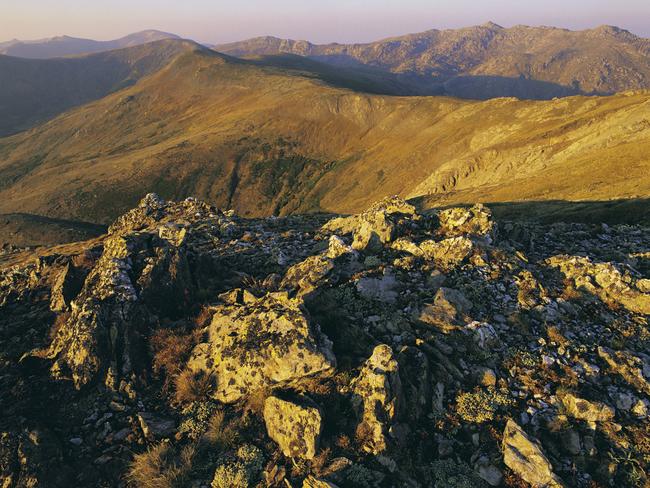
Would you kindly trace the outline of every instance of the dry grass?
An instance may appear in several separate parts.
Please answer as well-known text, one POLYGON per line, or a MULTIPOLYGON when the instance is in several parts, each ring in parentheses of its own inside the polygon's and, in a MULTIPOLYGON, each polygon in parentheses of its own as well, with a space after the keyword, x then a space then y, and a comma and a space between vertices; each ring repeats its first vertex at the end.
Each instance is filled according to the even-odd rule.
POLYGON ((215 386, 215 377, 202 371, 195 372, 187 369, 174 377, 175 395, 175 401, 179 404, 184 404, 196 401, 205 400, 208 396, 215 386))
POLYGON ((134 486, 141 488, 180 488, 184 486, 192 470, 193 463, 197 453, 196 445, 186 445, 178 454, 169 443, 164 442, 149 448, 146 452, 135 455, 127 473, 127 479, 134 486))
MULTIPOLYGON (((184 366, 190 355, 193 348, 198 342, 200 335, 199 331, 184 332, 178 330, 165 328, 156 330, 152 335, 150 339, 150 346, 153 354, 152 367, 153 373, 160 377, 164 377, 163 390, 168 391, 171 384, 176 384, 184 366)), ((188 382, 187 377, 182 382, 188 382)))
POLYGON ((235 445, 238 435, 238 423, 235 421, 225 422, 225 415, 223 411, 219 410, 214 413, 209 422, 208 428, 203 436, 203 440, 209 444, 210 444, 211 448, 219 450, 225 450, 235 445))
POLYGON ((244 407, 244 413, 252 413, 260 417, 263 415, 264 405, 266 399, 270 394, 270 392, 264 389, 258 389, 250 394, 246 400, 244 407))
POLYGON ((48 332, 48 337, 50 341, 54 340, 62 326, 64 326, 70 316, 70 312, 64 312, 56 316, 53 324, 48 332))

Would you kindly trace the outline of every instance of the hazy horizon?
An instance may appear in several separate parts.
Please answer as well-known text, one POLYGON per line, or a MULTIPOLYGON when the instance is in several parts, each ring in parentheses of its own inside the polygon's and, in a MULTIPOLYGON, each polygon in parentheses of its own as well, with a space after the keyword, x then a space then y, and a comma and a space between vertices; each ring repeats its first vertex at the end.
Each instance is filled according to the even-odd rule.
POLYGON ((492 21, 505 27, 522 24, 534 26, 541 25, 580 30, 607 24, 626 29, 642 37, 650 37, 650 2, 638 0, 623 0, 614 5, 608 0, 578 0, 570 3, 549 0, 542 5, 532 6, 509 0, 491 0, 477 6, 470 0, 441 1, 405 0, 399 3, 386 0, 335 0, 326 5, 308 6, 294 0, 282 0, 271 5, 258 0, 242 0, 236 5, 221 6, 206 0, 189 0, 180 5, 170 0, 113 1, 88 3, 77 0, 62 0, 54 4, 44 0, 6 0, 0 8, 0 42, 13 39, 30 40, 64 35, 102 40, 115 39, 134 32, 150 29, 165 31, 206 43, 224 43, 258 36, 271 35, 284 38, 303 39, 318 43, 335 42, 367 42, 387 37, 428 30, 466 27, 492 21))

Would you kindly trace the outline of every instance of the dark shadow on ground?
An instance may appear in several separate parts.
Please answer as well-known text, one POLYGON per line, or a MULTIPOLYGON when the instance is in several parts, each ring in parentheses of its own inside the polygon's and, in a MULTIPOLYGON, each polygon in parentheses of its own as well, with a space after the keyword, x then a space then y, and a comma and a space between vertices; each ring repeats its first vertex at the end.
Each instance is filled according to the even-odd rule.
MULTIPOLYGON (((599 224, 597 223, 619 224, 650 225, 650 198, 635 198, 604 201, 571 201, 559 200, 508 202, 484 202, 492 211, 497 220, 533 221, 542 223, 569 222, 599 224)), ((414 198, 410 201, 420 210, 427 210, 437 208, 446 208, 460 206, 472 206, 475 202, 467 203, 445 204, 437 207, 434 201, 427 196, 414 198)))
POLYGON ((608 95, 609 93, 595 93, 582 91, 576 86, 568 86, 551 82, 527 78, 523 76, 515 77, 480 75, 465 75, 461 76, 411 72, 395 73, 379 66, 364 64, 355 59, 345 55, 317 56, 306 57, 292 54, 252 56, 248 61, 261 66, 270 66, 284 69, 301 71, 308 75, 313 75, 329 84, 358 91, 380 94, 407 96, 450 96, 467 99, 483 100, 500 97, 516 97, 522 99, 545 100, 560 97, 579 95, 608 95))
POLYGON ((85 222, 59 219, 24 213, 12 213, 10 214, 0 214, 0 247, 10 245, 19 247, 50 246, 70 242, 90 239, 105 233, 107 226, 85 222))

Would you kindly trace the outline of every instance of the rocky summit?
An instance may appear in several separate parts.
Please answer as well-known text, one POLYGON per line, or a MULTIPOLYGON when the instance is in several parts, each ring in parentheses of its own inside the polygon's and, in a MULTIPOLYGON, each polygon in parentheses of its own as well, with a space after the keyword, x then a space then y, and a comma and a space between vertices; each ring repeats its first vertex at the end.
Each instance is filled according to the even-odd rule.
POLYGON ((641 226, 497 221, 486 206, 423 211, 396 197, 384 199, 358 215, 302 215, 249 219, 193 199, 170 203, 151 193, 109 227, 106 234, 86 241, 41 248, 11 247, 0 255, 0 485, 4 487, 324 487, 570 487, 647 486, 650 463, 650 229, 641 226))

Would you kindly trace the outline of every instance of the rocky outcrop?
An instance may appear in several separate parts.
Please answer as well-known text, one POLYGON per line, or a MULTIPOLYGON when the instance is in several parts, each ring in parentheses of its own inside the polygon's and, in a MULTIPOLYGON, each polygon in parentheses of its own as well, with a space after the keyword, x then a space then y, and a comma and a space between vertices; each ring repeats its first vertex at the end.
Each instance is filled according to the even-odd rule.
POLYGON ((285 456, 294 458, 313 459, 316 454, 323 425, 321 413, 317 406, 305 398, 293 399, 284 399, 277 396, 270 396, 264 402, 264 420, 269 437, 277 442, 285 456))
POLYGON ((630 274, 622 272, 613 263, 594 263, 590 258, 564 255, 549 258, 548 264, 559 269, 567 278, 573 281, 575 287, 580 290, 584 290, 598 297, 605 302, 617 306, 621 305, 633 313, 650 314, 650 293, 645 288, 645 281, 637 279, 630 274))
POLYGON ((513 420, 508 420, 503 435, 502 447, 504 459, 504 463, 524 480, 535 488, 560 488, 564 486, 561 480, 553 471, 552 466, 536 440, 532 438, 513 420))
POLYGON ((415 208, 398 197, 390 197, 379 202, 361 214, 349 217, 333 219, 324 226, 322 230, 343 234, 353 234, 354 238, 352 247, 357 250, 378 251, 387 243, 391 242, 398 237, 416 221, 420 218, 416 213, 415 208))
POLYGON ((328 230, 324 214, 247 220, 191 199, 173 203, 152 195, 110 227, 110 233, 87 242, 0 254, 0 407, 3 436, 0 440, 0 474, 19 487, 41 479, 62 481, 54 486, 144 486, 151 479, 172 480, 177 486, 437 486, 529 483, 535 486, 634 486, 650 468, 647 443, 650 400, 647 316, 615 296, 648 292, 646 253, 650 230, 631 226, 519 223, 526 243, 507 229, 497 240, 485 209, 454 209, 420 215, 403 202, 389 198, 365 214, 344 218, 351 229, 328 230), (351 242, 364 221, 380 245, 354 250, 351 242), (565 273, 549 268, 549 257, 569 254, 578 260, 565 273), (576 276, 586 274, 593 290, 577 286, 576 276), (507 425, 501 448, 494 434, 507 425), (616 279, 596 278, 595 268, 616 279))
POLYGON ((353 403, 360 421, 356 431, 364 451, 374 454, 380 454, 388 448, 389 442, 389 435, 398 418, 403 400, 402 386, 399 374, 399 365, 393 354, 392 349, 386 345, 379 345, 374 350, 371 357, 366 361, 357 378, 352 382, 351 387, 353 394, 353 403))
MULTIPOLYGON (((140 339, 152 323, 151 312, 163 310, 169 313, 188 304, 193 286, 187 261, 185 244, 186 230, 185 225, 155 221, 156 212, 161 212, 162 201, 151 196, 143 200, 140 207, 121 218, 110 229, 108 238, 104 242, 102 255, 90 272, 80 292, 70 304, 71 316, 58 331, 47 353, 47 357, 56 360, 51 370, 56 377, 71 377, 78 389, 102 375, 113 389, 118 386, 120 379, 129 379, 141 353, 140 339), (146 226, 147 230, 136 230, 146 226)), ((64 287, 68 272, 56 283, 63 282, 55 290, 55 303, 65 307, 64 287)))
POLYGON ((336 365, 331 342, 320 330, 319 326, 310 319, 299 299, 289 299, 286 294, 278 293, 268 295, 250 303, 229 305, 216 308, 210 325, 207 330, 207 341, 196 346, 187 366, 192 372, 202 372, 214 377, 216 384, 210 396, 224 403, 232 403, 246 397, 253 392, 270 387, 298 385, 306 379, 331 375, 336 365))

